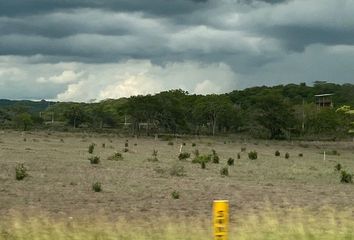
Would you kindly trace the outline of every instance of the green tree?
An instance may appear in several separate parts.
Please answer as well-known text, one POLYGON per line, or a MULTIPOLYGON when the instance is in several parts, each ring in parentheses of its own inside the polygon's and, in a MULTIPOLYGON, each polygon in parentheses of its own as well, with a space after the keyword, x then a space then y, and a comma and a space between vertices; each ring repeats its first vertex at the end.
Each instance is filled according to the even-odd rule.
POLYGON ((354 111, 350 106, 346 105, 343 106, 337 109, 337 112, 343 113, 347 115, 349 119, 350 123, 349 122, 350 127, 348 131, 349 133, 354 135, 354 111))
POLYGON ((65 111, 64 115, 69 123, 75 128, 77 127, 84 122, 86 116, 84 110, 83 105, 82 105, 79 103, 71 103, 65 111))
POLYGON ((20 113, 16 115, 14 120, 17 125, 23 127, 21 128, 25 131, 27 131, 29 126, 33 125, 33 121, 31 115, 29 113, 23 112, 25 113, 20 113))

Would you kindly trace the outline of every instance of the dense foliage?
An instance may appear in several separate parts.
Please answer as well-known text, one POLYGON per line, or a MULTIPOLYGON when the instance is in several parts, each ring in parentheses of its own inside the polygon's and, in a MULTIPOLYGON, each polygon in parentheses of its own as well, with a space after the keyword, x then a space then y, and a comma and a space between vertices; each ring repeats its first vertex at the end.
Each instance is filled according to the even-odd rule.
POLYGON ((313 86, 291 84, 271 87, 255 87, 218 95, 193 95, 181 90, 170 90, 153 95, 135 96, 129 98, 109 99, 97 103, 51 102, 42 101, 38 102, 0 100, 0 127, 14 127, 25 130, 31 127, 62 128, 62 129, 83 128, 95 130, 114 129, 132 134, 145 134, 149 135, 157 133, 180 134, 208 134, 241 133, 257 137, 276 139, 283 139, 293 137, 325 137, 332 138, 345 136, 350 129, 353 116, 349 106, 354 106, 354 84, 341 85, 323 82, 316 82, 313 86), (315 104, 315 94, 333 93, 334 108, 320 108, 315 104), (343 105, 348 105, 345 109, 335 111, 343 105))

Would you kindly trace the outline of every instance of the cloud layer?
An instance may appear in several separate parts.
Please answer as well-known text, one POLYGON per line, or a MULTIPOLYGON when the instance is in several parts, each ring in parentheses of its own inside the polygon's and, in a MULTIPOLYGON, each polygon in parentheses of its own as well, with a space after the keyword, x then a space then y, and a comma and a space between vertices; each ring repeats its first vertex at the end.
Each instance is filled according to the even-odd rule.
POLYGON ((143 0, 78 0, 64 1, 54 0, 0 1, 0 98, 41 98, 84 101, 149 93, 175 88, 182 88, 195 93, 223 92, 246 87, 263 84, 267 85, 304 82, 310 83, 317 80, 324 80, 341 83, 354 81, 353 57, 354 39, 354 1, 350 0, 262 0, 180 0, 176 1, 158 0, 147 1, 143 0))

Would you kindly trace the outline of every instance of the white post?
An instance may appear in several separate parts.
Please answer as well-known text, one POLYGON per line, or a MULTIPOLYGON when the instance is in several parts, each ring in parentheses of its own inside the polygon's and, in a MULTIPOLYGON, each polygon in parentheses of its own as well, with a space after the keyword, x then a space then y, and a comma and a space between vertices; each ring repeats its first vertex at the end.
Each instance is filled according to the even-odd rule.
POLYGON ((183 145, 182 143, 180 146, 179 154, 180 153, 182 153, 183 145))
POLYGON ((324 151, 323 158, 324 162, 326 159, 326 151, 324 151))

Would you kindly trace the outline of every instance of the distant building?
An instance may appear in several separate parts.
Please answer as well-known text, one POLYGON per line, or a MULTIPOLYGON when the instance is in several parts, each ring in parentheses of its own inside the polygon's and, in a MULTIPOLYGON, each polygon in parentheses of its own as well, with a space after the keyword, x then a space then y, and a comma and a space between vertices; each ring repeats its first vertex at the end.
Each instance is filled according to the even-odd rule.
POLYGON ((318 108, 333 108, 333 101, 332 96, 335 94, 318 94, 320 95, 315 95, 316 100, 316 104, 318 108))

